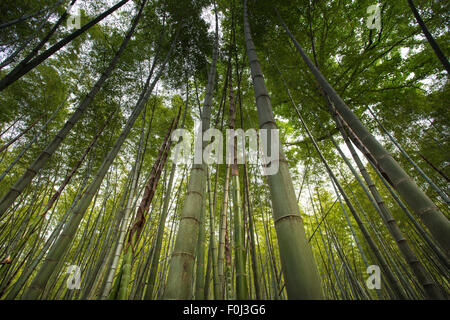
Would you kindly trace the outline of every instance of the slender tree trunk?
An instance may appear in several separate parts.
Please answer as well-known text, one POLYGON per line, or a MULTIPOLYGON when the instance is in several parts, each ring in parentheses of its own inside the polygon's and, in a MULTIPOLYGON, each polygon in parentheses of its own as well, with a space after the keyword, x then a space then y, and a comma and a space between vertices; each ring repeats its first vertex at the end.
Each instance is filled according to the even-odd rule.
POLYGON ((49 277, 53 274, 58 263, 70 245, 80 222, 94 195, 98 190, 105 175, 116 156, 134 124, 134 123, 142 110, 161 75, 174 47, 177 36, 176 36, 167 55, 165 60, 160 67, 159 71, 149 88, 150 75, 135 108, 130 116, 126 125, 117 139, 113 147, 109 152, 99 169, 93 181, 87 189, 84 195, 77 206, 74 210, 70 219, 66 225, 61 235, 52 246, 43 264, 24 295, 24 299, 37 299, 44 289, 49 277))
POLYGON ((207 260, 205 275, 204 297, 205 300, 209 300, 211 283, 211 277, 213 265, 212 262, 212 258, 211 241, 208 241, 207 258, 206 262, 207 260))
POLYGON ((447 72, 448 75, 450 75, 450 64, 448 60, 435 40, 429 31, 417 10, 412 0, 408 0, 408 3, 412 11, 417 22, 420 26, 427 40, 434 51, 437 57, 441 62, 447 72))
MULTIPOLYGON (((5 130, 0 133, 0 138, 6 133, 20 121, 26 116, 23 114, 21 115, 16 119, 15 119, 13 123, 8 126, 5 130)), ((6 122, 5 124, 7 124, 6 122)), ((3 128, 3 125, 2 126, 3 128)))
MULTIPOLYGON (((233 136, 231 143, 233 144, 227 147, 234 149, 234 157, 231 170, 232 178, 232 192, 233 206, 234 226, 235 258, 236 280, 236 298, 239 300, 248 300, 248 296, 247 275, 245 265, 245 254, 244 237, 243 218, 241 208, 240 181, 239 180, 239 170, 237 162, 237 144, 236 137, 233 136)), ((235 129, 235 124, 236 110, 234 98, 232 72, 232 67, 229 70, 229 82, 228 80, 229 90, 230 116, 230 129, 234 131, 235 129)))
MULTIPOLYGON (((198 238, 199 225, 200 223, 199 218, 205 190, 207 165, 203 162, 203 150, 206 144, 198 142, 202 144, 200 149, 195 152, 201 152, 201 164, 193 164, 190 175, 187 192, 181 215, 181 218, 174 249, 171 256, 170 264, 166 287, 163 297, 166 299, 190 299, 192 292, 193 269, 196 255, 195 251, 198 238)), ((202 130, 198 134, 201 139, 204 133, 210 126, 210 119, 212 102, 216 75, 216 65, 218 57, 218 19, 216 10, 216 36, 214 48, 212 64, 209 71, 208 80, 202 115, 202 130)))
MULTIPOLYGON (((423 155, 421 154, 418 155, 432 168, 438 173, 449 183, 450 183, 450 178, 441 170, 437 167, 423 155)), ((447 203, 450 203, 450 201, 447 201, 447 203)))
POLYGON ((24 130, 14 138, 12 139, 7 143, 4 146, 0 147, 0 153, 7 149, 7 148, 18 140, 25 134, 35 126, 43 116, 43 114, 35 120, 24 130))
POLYGON ((420 218, 430 231, 435 239, 439 242, 446 252, 448 257, 450 254, 450 222, 445 216, 399 165, 395 160, 365 127, 352 111, 349 108, 307 56, 282 19, 278 14, 281 23, 308 67, 332 101, 336 109, 354 133, 371 153, 376 160, 392 181, 395 188, 420 218))
MULTIPOLYGON (((167 217, 169 206, 169 201, 170 197, 166 197, 163 206, 162 214, 160 215, 157 232, 155 246, 152 255, 151 259, 149 275, 147 281, 147 287, 145 293, 144 299, 149 300, 153 297, 153 294, 158 268, 160 261, 161 250, 164 233, 165 225, 167 217)), ((172 164, 167 191, 167 195, 171 194, 172 187, 176 169, 176 159, 172 164)), ((182 121, 181 128, 184 128, 185 121, 187 113, 188 103, 188 84, 187 82, 186 99, 183 117, 182 121)))
POLYGON ((46 7, 30 14, 27 14, 22 16, 18 18, 4 23, 0 25, 0 29, 6 28, 8 27, 27 20, 30 18, 37 16, 44 12, 49 11, 49 10, 59 6, 65 0, 61 0, 52 6, 46 7))
POLYGON ((391 213, 385 204, 375 185, 356 152, 342 126, 341 120, 338 117, 336 113, 334 117, 338 127, 342 134, 345 142, 366 183, 368 186, 371 193, 379 208, 377 210, 380 214, 382 219, 386 224, 391 234, 395 240, 405 260, 409 265, 411 269, 424 289, 428 298, 435 299, 443 299, 443 297, 436 285, 425 271, 422 263, 411 248, 397 224, 391 213))
MULTIPOLYGON (((88 23, 72 33, 39 55, 33 59, 26 62, 24 64, 20 64, 0 80, 0 92, 6 88, 19 79, 24 75, 33 69, 74 39, 76 38, 111 14, 128 2, 130 0, 123 0, 112 7, 88 23)), ((40 43, 40 47, 45 44, 45 42, 41 44, 40 43)), ((34 56, 37 52, 32 55, 34 56)), ((67 12, 64 14, 67 15, 67 12)))
POLYGON ((13 204, 15 200, 31 182, 34 177, 46 163, 63 141, 68 134, 84 113, 111 73, 129 42, 141 15, 143 7, 142 6, 130 29, 124 39, 119 49, 104 72, 94 86, 78 106, 76 110, 65 124, 59 131, 53 139, 35 160, 22 176, 0 200, 0 216, 1 218, 8 208, 13 204))
MULTIPOLYGON (((322 299, 322 293, 319 277, 310 246, 308 244, 301 216, 299 210, 287 162, 280 145, 280 151, 278 160, 279 164, 279 170, 277 174, 267 176, 272 198, 273 216, 277 233, 279 248, 287 293, 289 299, 322 299)), ((244 29, 247 51, 256 99, 260 129, 277 129, 273 116, 271 104, 257 56, 255 47, 252 40, 247 11, 247 1, 244 0, 244 29)))

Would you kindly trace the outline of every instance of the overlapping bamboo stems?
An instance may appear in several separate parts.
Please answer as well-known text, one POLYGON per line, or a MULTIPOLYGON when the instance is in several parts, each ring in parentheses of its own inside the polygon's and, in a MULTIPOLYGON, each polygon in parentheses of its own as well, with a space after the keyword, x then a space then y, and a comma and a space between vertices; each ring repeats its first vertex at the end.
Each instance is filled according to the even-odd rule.
POLYGON ((224 188, 222 209, 220 215, 219 233, 218 250, 218 264, 219 296, 220 300, 225 298, 225 255, 226 231, 228 204, 230 175, 231 171, 231 166, 227 165, 226 170, 226 174, 224 188))
POLYGON ((391 141, 398 149, 408 161, 419 173, 439 196, 448 204, 450 204, 450 198, 434 183, 416 163, 401 146, 397 141, 387 130, 382 124, 381 122, 369 106, 368 110, 377 123, 385 134, 388 136, 391 141))
POLYGON ((111 74, 128 44, 133 34, 141 16, 143 5, 134 20, 129 30, 124 38, 120 47, 107 67, 90 91, 83 99, 78 106, 76 110, 66 122, 53 139, 34 161, 26 171, 0 200, 0 218, 1 218, 27 186, 31 183, 32 180, 58 148, 75 125, 79 120, 111 74))
POLYGON ((4 151, 10 146, 14 144, 16 142, 24 135, 34 127, 41 119, 44 115, 45 114, 42 114, 37 118, 27 127, 16 136, 9 141, 4 145, 0 147, 0 153, 4 151))
MULTIPOLYGON (((0 92, 18 80, 24 75, 39 65, 63 47, 92 27, 110 15, 128 2, 130 0, 123 0, 118 3, 93 19, 89 22, 73 32, 37 56, 38 51, 47 43, 51 36, 68 15, 67 9, 66 11, 52 29, 24 60, 0 80, 0 92)), ((71 4, 72 4, 77 0, 72 0, 71 4)))
POLYGON ((408 217, 410 221, 426 242, 428 244, 438 257, 441 263, 449 269, 449 263, 448 258, 445 254, 435 242, 431 238, 428 233, 416 220, 413 215, 392 188, 390 180, 386 180, 386 175, 380 171, 380 167, 373 162, 374 160, 370 153, 360 142, 351 129, 347 126, 345 122, 342 123, 352 143, 369 159, 369 163, 377 174, 393 198, 402 210, 408 217))
POLYGON ((351 154, 373 197, 376 203, 375 207, 392 236, 395 240, 405 260, 408 264, 419 282, 423 287, 429 299, 442 299, 443 297, 436 285, 425 271, 423 265, 409 245, 402 232, 398 226, 389 209, 388 209, 379 192, 356 152, 347 135, 336 113, 334 117, 338 127, 351 154))
MULTIPOLYGON (((236 298, 239 300, 248 300, 247 276, 245 264, 244 230, 243 225, 243 218, 241 208, 240 181, 239 180, 239 170, 237 160, 237 138, 233 135, 232 141, 228 141, 227 148, 233 149, 233 164, 231 165, 232 185, 232 194, 234 226, 234 247, 235 253, 236 283, 236 298)), ((235 128, 236 110, 233 86, 232 68, 229 68, 228 80, 229 90, 230 125, 229 126, 234 135, 235 128)))
MULTIPOLYGON (((155 245, 154 250, 151 257, 150 269, 147 281, 147 286, 144 298, 148 300, 152 298, 159 263, 162 243, 162 239, 164 232, 166 219, 168 214, 169 202, 170 197, 166 197, 164 203, 162 212, 159 219, 157 232, 155 245)), ((169 182, 167 190, 167 194, 170 195, 171 193, 173 181, 176 169, 176 159, 174 159, 170 173, 169 182)), ((186 99, 184 111, 181 126, 181 128, 184 128, 185 120, 187 112, 188 105, 189 91, 189 85, 187 82, 186 87, 186 99)))
MULTIPOLYGON (((132 178, 130 188, 126 202, 123 215, 123 219, 120 227, 117 245, 115 249, 112 262, 108 272, 104 289, 103 288, 102 299, 106 299, 109 295, 112 285, 114 276, 116 272, 124 243, 126 234, 129 224, 131 220, 132 205, 134 198, 135 200, 136 191, 140 169, 141 168, 140 161, 141 157, 143 157, 143 151, 145 120, 146 109, 144 108, 142 119, 142 124, 139 142, 135 161, 131 173, 132 178)), ((149 132, 151 128, 151 123, 149 123, 149 132)), ((152 117, 153 119, 154 110, 152 112, 152 117)))
POLYGON ((103 179, 108 170, 139 115, 149 98, 151 93, 160 77, 169 58, 174 47, 179 32, 179 28, 166 57, 153 81, 150 86, 150 75, 134 109, 121 133, 117 139, 113 147, 105 158, 96 175, 93 181, 89 186, 80 202, 74 210, 69 221, 66 225, 61 235, 52 247, 47 256, 44 262, 24 296, 25 299, 34 299, 38 297, 43 290, 48 279, 54 271, 60 258, 64 253, 66 248, 71 242, 79 224, 83 216, 93 197, 100 186, 103 179))
MULTIPOLYGON (((69 14, 69 8, 75 4, 76 0, 71 0, 70 4, 53 26, 50 31, 47 32, 43 39, 39 41, 37 45, 33 48, 13 70, 19 71, 22 68, 30 61, 49 40, 63 22, 68 18, 69 14)), ((50 11, 45 18, 39 26, 34 35, 30 37, 14 52, 3 61, 0 66, 0 69, 12 63, 17 55, 26 48, 26 47, 36 36, 36 35, 41 29, 45 25, 52 14, 50 11)), ((13 25, 12 24, 6 23, 1 25, 3 26, 13 25)), ((57 6, 63 2, 59 1, 56 5, 57 6)), ((21 21, 21 19, 17 19, 15 22, 21 21)))
POLYGON ((199 150, 195 150, 194 157, 199 157, 200 164, 194 164, 191 170, 187 193, 181 216, 180 224, 176 239, 175 247, 171 259, 164 296, 165 299, 191 299, 192 280, 194 264, 196 256, 195 250, 198 238, 199 224, 200 224, 199 217, 203 201, 206 181, 206 165, 203 161, 203 150, 206 144, 205 142, 198 142, 203 140, 198 138, 203 137, 203 132, 207 130, 210 126, 210 118, 216 74, 216 65, 218 57, 218 18, 216 9, 216 32, 212 63, 209 71, 208 80, 202 114, 202 130, 198 133, 197 142, 200 146, 199 150))
POLYGON ((208 267, 212 270, 213 286, 213 298, 217 300, 219 295, 218 290, 218 284, 219 284, 217 272, 217 255, 215 235, 215 217, 214 204, 212 200, 211 193, 211 179, 209 169, 207 172, 208 203, 209 225, 209 242, 208 259, 208 263, 207 270, 205 278, 205 299, 209 299, 210 276, 210 272, 208 272, 208 267))
MULTIPOLYGON (((5 299, 13 299, 17 296, 48 249, 59 234, 65 222, 81 197, 83 191, 88 183, 88 179, 91 173, 93 156, 91 157, 84 175, 84 177, 77 191, 76 192, 71 205, 48 238, 38 255, 34 258, 34 254, 39 250, 39 241, 35 241, 34 245, 26 257, 23 262, 27 261, 22 272, 17 280, 13 285, 7 295, 5 299)), ((51 218, 50 216, 46 224, 41 223, 39 226, 37 239, 42 239, 44 235, 49 231, 51 218)), ((55 207, 51 215, 55 212, 55 207)))
POLYGON ((44 30, 46 25, 52 16, 56 13, 58 8, 65 0, 60 0, 51 6, 42 9, 32 14, 29 14, 13 20, 7 22, 0 25, 0 29, 2 29, 16 24, 25 21, 30 18, 41 14, 42 13, 47 11, 46 15, 40 19, 38 24, 34 29, 34 31, 29 37, 17 44, 17 47, 14 52, 13 52, 0 63, 0 70, 7 66, 14 62, 15 62, 16 58, 23 50, 27 48, 32 41, 39 41, 38 36, 42 30, 44 30))
MULTIPOLYGON (((345 157, 342 151, 328 131, 327 134, 353 174, 378 213, 397 243, 405 259, 409 264, 418 280, 425 289, 429 297, 435 299, 442 298, 442 295, 437 288, 436 285, 423 270, 423 266, 409 246, 397 225, 390 212, 385 205, 372 180, 365 169, 351 144, 349 145, 350 142, 342 126, 339 118, 335 118, 338 128, 344 136, 344 139, 359 169, 369 187, 369 191, 367 189, 352 166, 345 157)), ((316 119, 323 128, 323 125, 317 116, 316 119)), ((404 289, 408 289, 406 285, 404 289)))
MULTIPOLYGON (((112 225, 105 237, 105 241, 97 263, 93 277, 96 279, 92 285, 90 290, 86 289, 82 297, 87 298, 87 297, 91 298, 97 295, 98 291, 98 298, 102 299, 102 294, 106 285, 108 275, 108 271, 107 267, 111 265, 111 262, 114 257, 114 250, 118 244, 118 239, 120 236, 120 229, 124 214, 125 208, 132 182, 134 170, 130 170, 127 176, 127 178, 119 193, 120 195, 118 202, 114 201, 113 204, 113 209, 111 213, 113 218, 112 225)), ((117 171, 116 173, 116 184, 117 182, 117 171)), ((115 195, 114 199, 118 198, 115 195)))
POLYGON ((334 105, 337 111, 376 160, 380 166, 391 180, 394 186, 399 193, 421 219, 428 228, 433 236, 440 244, 444 249, 448 256, 450 253, 450 222, 429 198, 406 173, 395 160, 364 126, 361 122, 340 97, 305 53, 295 38, 286 25, 277 11, 278 16, 282 26, 292 41, 297 50, 315 77, 334 105))
POLYGON ((24 15, 18 18, 5 22, 0 25, 0 29, 6 28, 16 24, 27 20, 33 17, 35 17, 43 13, 61 5, 64 0, 60 0, 52 5, 51 5, 38 10, 32 13, 24 15))
POLYGON ((363 224, 356 210, 350 201, 347 195, 329 166, 326 160, 323 156, 314 138, 310 132, 299 111, 294 101, 291 101, 296 111, 300 121, 318 154, 330 177, 334 182, 352 214, 359 227, 371 249, 380 264, 382 269, 388 280, 388 282, 393 289, 395 293, 396 297, 401 299, 405 297, 403 292, 399 286, 397 280, 389 268, 385 260, 374 241, 372 239, 369 233, 363 224))
POLYGON ((308 183, 308 188, 309 196, 315 219, 316 222, 318 226, 318 232, 320 236, 321 241, 331 269, 333 273, 334 277, 334 281, 339 289, 340 293, 344 299, 348 299, 349 298, 345 289, 343 285, 336 269, 336 265, 334 257, 331 248, 324 238, 323 235, 317 215, 312 196, 311 192, 309 188, 309 184, 308 183))
MULTIPOLYGON (((276 174, 268 176, 269 187, 271 192, 274 221, 277 232, 278 243, 287 293, 289 299, 322 299, 322 293, 318 272, 313 257, 311 249, 308 245, 302 220, 299 210, 288 166, 278 139, 277 143, 280 148, 279 153, 275 156, 279 169, 276 174)), ((247 1, 244 0, 244 32, 248 58, 251 72, 258 114, 259 129, 277 130, 273 114, 270 99, 266 88, 264 78, 256 53, 256 49, 252 39, 247 10, 247 1)))
POLYGON ((179 112, 177 117, 173 119, 170 126, 151 171, 150 176, 146 185, 143 197, 139 206, 138 207, 134 224, 129 228, 127 243, 124 249, 124 255, 122 267, 123 269, 122 277, 120 284, 118 299, 123 300, 128 298, 128 288, 131 276, 131 270, 135 251, 139 242, 141 233, 146 221, 145 216, 149 209, 153 199, 162 171, 165 166, 171 145, 171 135, 179 120, 180 112, 179 112))

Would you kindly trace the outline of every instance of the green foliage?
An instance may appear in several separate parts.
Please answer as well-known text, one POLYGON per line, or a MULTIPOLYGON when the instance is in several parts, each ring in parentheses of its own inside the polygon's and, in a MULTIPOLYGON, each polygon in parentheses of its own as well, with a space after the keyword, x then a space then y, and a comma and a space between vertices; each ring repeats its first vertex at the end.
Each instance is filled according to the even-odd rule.
MULTIPOLYGON (((389 298, 389 291, 355 293, 352 284, 365 285, 366 267, 351 231, 352 227, 371 265, 378 263, 352 216, 348 224, 326 171, 300 122, 284 85, 284 80, 328 163, 337 176, 370 233, 410 299, 424 298, 423 290, 412 277, 392 236, 327 136, 328 130, 346 153, 343 140, 337 130, 319 86, 293 47, 275 14, 275 6, 299 43, 351 109, 441 210, 449 217, 448 206, 401 154, 378 126, 368 111, 370 106, 385 127, 418 165, 445 193, 449 194, 450 158, 450 115, 447 108, 450 95, 448 76, 419 28, 406 1, 384 1, 381 5, 382 31, 366 28, 367 8, 376 1, 281 1, 260 0, 248 2, 250 25, 297 196, 303 184, 298 203, 309 242, 320 273, 324 295, 328 299, 389 298), (337 278, 331 267, 334 262, 337 269, 348 265, 352 272, 342 271, 337 278), (319 231, 316 218, 322 222, 319 231)), ((171 119, 184 110, 187 85, 189 93, 185 128, 192 131, 205 95, 214 42, 214 2, 207 0, 160 0, 147 2, 141 20, 118 64, 83 116, 47 163, 6 214, 0 218, 0 261, 11 256, 12 264, 0 264, 0 298, 5 299, 26 272, 31 272, 14 298, 19 298, 40 267, 45 244, 77 203, 129 118, 155 62, 154 78, 179 29, 172 57, 145 107, 145 116, 138 118, 83 219, 61 265, 50 278, 41 298, 72 299, 101 297, 115 247, 126 196, 130 189, 129 176, 139 148, 141 128, 145 130, 144 150, 133 204, 139 201, 171 119), (41 219, 39 215, 99 132, 98 139, 50 211, 41 219), (83 285, 81 291, 71 292, 65 287, 66 269, 69 264, 81 264, 83 285)), ((141 1, 130 1, 127 5, 76 39, 0 93, 0 148, 31 126, 27 132, 0 154, 0 175, 36 136, 40 135, 0 183, 0 197, 6 194, 61 128, 104 71, 117 51, 140 5, 141 1), (52 115, 54 119, 42 130, 52 115)), ((166 193, 168 174, 173 165, 169 160, 159 184, 131 265, 118 270, 111 297, 132 299, 142 299, 163 199, 171 197, 154 294, 161 299, 186 192, 190 167, 177 167, 171 195, 166 193), (126 277, 127 288, 120 288, 121 277, 126 277)), ((220 50, 211 116, 211 126, 228 129, 229 103, 225 88, 230 51, 237 114, 235 124, 245 130, 258 127, 258 117, 245 48, 241 1, 216 0, 217 9, 220 14, 220 50), (236 50, 229 49, 234 31, 236 50)), ((249 165, 249 189, 245 189, 241 167, 239 176, 246 249, 250 250, 247 221, 249 207, 254 220, 255 246, 262 294, 267 299, 286 298, 268 185, 258 165, 249 165)), ((0 63, 31 39, 13 63, 0 69, 0 77, 4 76, 27 55, 63 13, 69 1, 48 0, 20 1, 0 1, 0 25, 28 15, 32 16, 0 30, 0 63)), ((412 247, 437 283, 448 293, 448 270, 381 182, 373 169, 363 160, 382 197, 412 247)), ((450 54, 449 1, 416 0, 417 7, 429 30, 446 54, 450 54)), ((215 203, 214 217, 217 237, 225 183, 225 165, 209 168, 215 203)), ((110 0, 80 2, 82 25, 110 7, 110 0)), ((47 48, 71 33, 64 22, 43 48, 47 48)), ((248 250, 246 270, 250 295, 254 298, 251 258, 248 250)), ((204 243, 209 243, 209 222, 207 218, 204 243)), ((214 204, 206 200, 205 218, 214 204)))

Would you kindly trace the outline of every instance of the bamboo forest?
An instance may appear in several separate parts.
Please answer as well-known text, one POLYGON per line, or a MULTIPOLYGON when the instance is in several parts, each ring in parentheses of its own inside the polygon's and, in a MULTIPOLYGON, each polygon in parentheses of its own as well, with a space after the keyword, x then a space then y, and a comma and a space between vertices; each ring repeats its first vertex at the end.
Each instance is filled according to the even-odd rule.
POLYGON ((450 296, 450 61, 450 1, 440 0, 74 0, 4 0, 0 2, 0 300, 448 300, 450 296))

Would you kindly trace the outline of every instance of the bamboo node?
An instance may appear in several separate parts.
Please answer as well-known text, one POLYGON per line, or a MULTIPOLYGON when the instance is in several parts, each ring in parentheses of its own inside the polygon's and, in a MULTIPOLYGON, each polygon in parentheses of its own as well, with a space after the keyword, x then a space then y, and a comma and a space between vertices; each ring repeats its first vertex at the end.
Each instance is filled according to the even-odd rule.
POLYGON ((281 220, 288 218, 297 218, 301 220, 299 221, 303 221, 302 217, 300 215, 296 214, 287 214, 289 215, 285 215, 280 217, 275 220, 274 219, 274 224, 276 224, 281 220))

